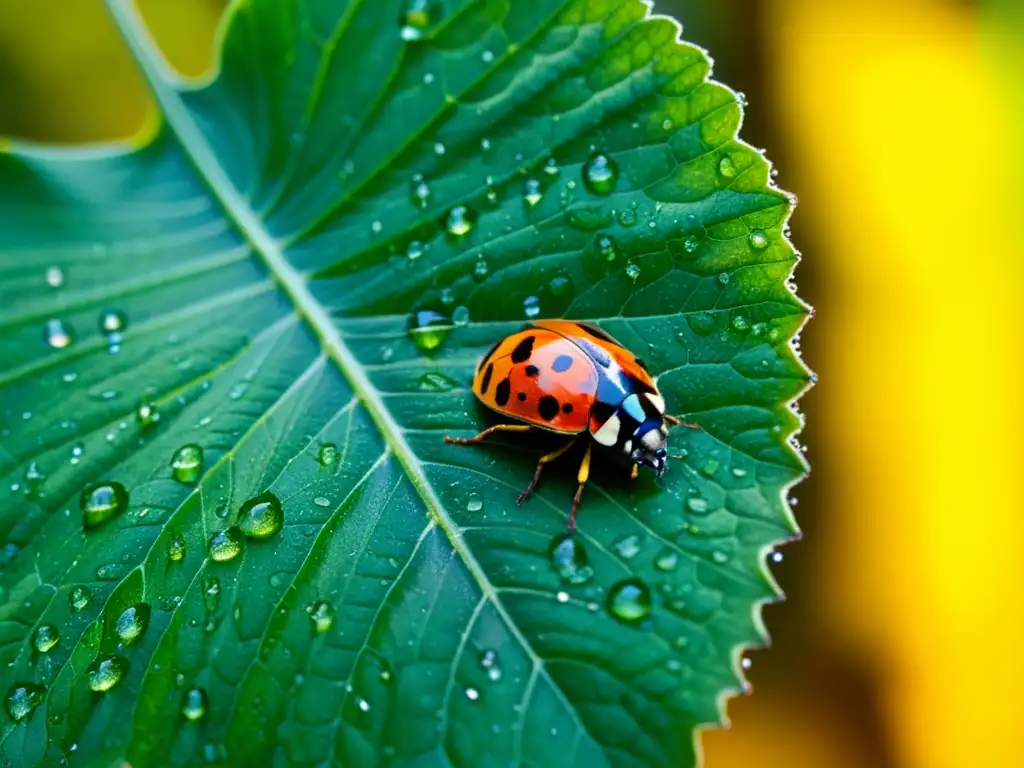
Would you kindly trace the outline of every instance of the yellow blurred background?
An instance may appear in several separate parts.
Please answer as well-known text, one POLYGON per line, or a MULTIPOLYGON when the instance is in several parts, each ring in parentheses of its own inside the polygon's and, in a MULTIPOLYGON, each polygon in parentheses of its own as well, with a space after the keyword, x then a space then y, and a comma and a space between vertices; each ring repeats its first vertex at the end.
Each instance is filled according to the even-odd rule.
MULTIPOLYGON (((1015 488, 1024 430, 1021 381, 1024 374, 1024 224, 1016 219, 1024 207, 1024 99, 1024 1, 1000 0, 986 4, 955 0, 657 0, 656 9, 683 18, 687 37, 710 47, 721 79, 746 93, 751 105, 743 135, 779 164, 781 185, 801 198, 792 232, 806 259, 797 273, 802 295, 819 309, 802 342, 806 358, 821 380, 803 402, 813 475, 797 492, 804 542, 784 549, 785 561, 775 571, 790 600, 766 612, 775 647, 752 656, 755 694, 730 702, 731 729, 704 736, 707 768, 956 768, 1024 766, 1024 668, 1016 654, 1024 644, 1024 496, 1015 488)), ((102 140, 135 134, 152 108, 146 90, 98 0, 0 0, 0 135, 59 143, 102 140)), ((140 0, 172 64, 196 76, 210 67, 214 31, 224 0, 140 0)))

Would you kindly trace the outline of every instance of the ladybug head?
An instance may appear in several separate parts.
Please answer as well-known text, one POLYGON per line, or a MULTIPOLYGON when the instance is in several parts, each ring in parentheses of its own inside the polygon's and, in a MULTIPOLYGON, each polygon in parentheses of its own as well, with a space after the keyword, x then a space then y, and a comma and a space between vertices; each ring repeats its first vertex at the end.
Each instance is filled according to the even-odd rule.
POLYGON ((652 470, 660 481, 667 468, 667 431, 660 419, 656 421, 645 422, 634 432, 633 439, 629 441, 630 455, 632 461, 639 466, 652 470))

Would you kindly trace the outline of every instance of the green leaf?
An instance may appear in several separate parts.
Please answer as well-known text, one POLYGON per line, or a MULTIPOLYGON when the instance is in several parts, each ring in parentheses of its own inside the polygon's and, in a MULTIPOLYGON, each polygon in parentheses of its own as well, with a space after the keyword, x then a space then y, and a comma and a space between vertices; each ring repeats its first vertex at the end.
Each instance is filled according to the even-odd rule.
POLYGON ((8 708, 0 749, 9 764, 129 762, 133 767, 189 763, 378 765, 693 765, 695 728, 720 721, 723 697, 744 687, 738 654, 765 639, 759 606, 779 596, 763 561, 773 546, 797 534, 784 497, 806 468, 787 440, 800 424, 789 404, 810 380, 789 344, 808 314, 787 283, 796 259, 785 232, 792 201, 770 185, 768 161, 735 138, 742 112, 734 93, 712 82, 704 53, 677 41, 677 27, 636 0, 289 0, 234 3, 224 26, 221 73, 209 84, 184 83, 169 71, 128 0, 107 2, 149 82, 164 119, 145 145, 66 150, 19 146, 0 156, 0 460, 4 561, 0 581, 0 660, 8 708), (551 466, 536 496, 520 508, 514 503, 547 440, 523 439, 470 448, 443 444, 444 434, 470 434, 494 421, 468 389, 475 362, 487 348, 535 314, 594 320, 648 362, 672 411, 706 429, 673 431, 672 449, 686 454, 660 486, 600 455, 583 499, 578 540, 591 567, 556 572, 549 550, 565 530, 576 474, 570 458, 551 466), (410 336, 410 317, 442 319, 410 336))

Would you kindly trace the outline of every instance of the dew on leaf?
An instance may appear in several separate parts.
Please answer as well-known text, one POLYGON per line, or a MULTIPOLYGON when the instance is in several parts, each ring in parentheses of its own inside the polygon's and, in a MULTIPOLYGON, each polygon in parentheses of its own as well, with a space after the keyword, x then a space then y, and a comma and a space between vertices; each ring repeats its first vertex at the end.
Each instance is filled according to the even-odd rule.
POLYGON ((106 310, 100 314, 99 324, 101 332, 108 334, 123 332, 127 324, 127 316, 122 312, 118 310, 106 310))
POLYGON ((130 495, 123 485, 117 482, 107 482, 89 487, 82 491, 80 498, 80 505, 83 516, 83 526, 87 529, 95 528, 124 511, 127 507, 130 495))
POLYGON ((410 199, 413 205, 420 209, 426 208, 430 199, 431 191, 429 186, 421 174, 417 174, 413 176, 410 188, 410 199))
POLYGON ((726 552, 722 550, 715 550, 712 554, 712 558, 716 563, 720 564, 724 564, 728 562, 731 556, 726 552))
POLYGON ((613 546, 620 556, 626 559, 631 559, 640 552, 642 543, 642 537, 637 534, 631 534, 616 541, 613 546))
POLYGON ((618 247, 614 239, 608 235, 600 235, 597 240, 597 244, 598 252, 604 260, 610 262, 615 260, 618 254, 618 247))
POLYGON ((472 209, 464 205, 459 205, 450 209, 447 213, 445 220, 445 228, 449 235, 458 238, 465 236, 472 230, 475 222, 475 214, 472 209))
POLYGON ((404 12, 400 21, 400 37, 406 41, 414 41, 421 38, 437 20, 439 13, 439 5, 433 0, 407 0, 404 12))
POLYGON ((687 253, 692 254, 698 250, 700 246, 700 239, 695 235, 690 235, 683 241, 684 248, 687 253))
POLYGON ((36 461, 32 461, 26 467, 23 473, 23 479, 27 493, 37 491, 47 477, 36 461))
POLYGON ((406 251, 406 256, 409 261, 414 261, 420 258, 425 253, 425 246, 420 240, 413 240, 408 245, 406 251))
POLYGON ((322 507, 326 507, 330 506, 330 501, 327 497, 321 496, 316 496, 313 501, 316 506, 322 507))
POLYGON ((136 418, 142 428, 145 429, 151 427, 160 421, 160 414, 155 403, 151 402, 145 402, 139 404, 135 411, 136 418))
POLYGON ((560 591, 556 594, 556 598, 558 602, 564 604, 569 602, 570 598, 569 594, 564 591, 560 591))
POLYGON ((618 164, 606 155, 599 153, 592 156, 583 167, 582 173, 584 183, 592 193, 604 196, 609 194, 614 190, 619 174, 618 164))
POLYGON ((309 603, 306 607, 306 611, 310 618, 314 629, 318 634, 322 634, 330 629, 333 623, 334 615, 334 610, 330 603, 326 601, 319 600, 309 603))
POLYGON ((484 671, 490 681, 497 682, 501 679, 503 673, 499 661, 497 652, 493 650, 485 650, 481 652, 478 660, 480 668, 484 671))
POLYGON ((474 688, 470 687, 465 690, 465 694, 467 698, 471 701, 475 701, 479 699, 479 691, 474 688))
POLYGON ((666 572, 672 571, 678 566, 678 555, 675 550, 665 547, 656 557, 654 562, 655 566, 658 570, 666 572))
POLYGON ((73 341, 73 334, 69 325, 59 319, 54 318, 47 321, 45 325, 44 336, 46 343, 51 347, 55 349, 62 349, 70 346, 73 341))
POLYGON ((148 626, 150 615, 150 607, 144 603, 140 603, 124 610, 117 619, 115 625, 115 631, 120 641, 126 645, 130 645, 140 638, 148 626))
POLYGON ((168 545, 168 557, 171 562, 179 562, 183 561, 186 555, 186 542, 180 535, 174 535, 168 545))
POLYGON ((452 320, 455 327, 464 327, 470 324, 470 312, 467 306, 459 306, 452 312, 452 320))
POLYGON ((686 503, 687 508, 694 514, 706 514, 709 510, 709 505, 707 500, 701 497, 696 496, 688 499, 686 503))
POLYGON ((241 532, 247 537, 261 540, 269 538, 277 534, 282 528, 284 521, 284 512, 280 501, 277 496, 268 491, 244 502, 239 510, 238 523, 241 532))
POLYGON ((625 272, 628 278, 629 278, 634 282, 638 279, 641 273, 641 268, 633 262, 629 261, 625 268, 625 272))
POLYGON ((420 310, 411 315, 408 325, 408 332, 410 339, 419 351, 432 351, 437 349, 445 340, 454 326, 451 318, 439 312, 432 310, 420 310))
POLYGON ((735 177, 737 170, 733 161, 730 156, 725 156, 720 160, 718 168, 719 168, 719 173, 724 177, 728 179, 735 177))
POLYGON ((473 273, 473 277, 477 282, 481 282, 486 279, 489 274, 489 266, 486 260, 480 257, 474 265, 473 273))
POLYGON ((552 278, 549 284, 549 289, 552 295, 559 296, 566 294, 572 286, 571 281, 569 277, 563 275, 559 275, 552 278))
POLYGON ((19 722, 29 717, 32 713, 45 699, 45 689, 38 684, 27 683, 15 683, 8 689, 5 701, 6 709, 9 716, 14 722, 19 722))
POLYGON ((129 665, 128 660, 120 656, 111 656, 95 662, 87 668, 87 676, 90 689, 97 692, 105 692, 110 690, 119 683, 126 673, 129 665))
POLYGON ((748 239, 751 246, 757 250, 763 250, 769 246, 769 240, 766 234, 763 230, 755 229, 749 235, 748 239))
POLYGON ((207 712, 209 705, 208 696, 202 688, 194 687, 185 692, 182 699, 181 713, 188 720, 193 722, 201 719, 207 712))
POLYGON ((537 179, 529 178, 524 182, 523 191, 524 201, 531 207, 536 206, 543 198, 543 194, 540 183, 537 179))
POLYGON ((744 315, 736 315, 731 322, 733 329, 741 332, 749 329, 749 321, 744 315))
POLYGON ((333 467, 338 463, 340 456, 337 446, 333 443, 325 443, 320 446, 318 453, 318 460, 322 467, 333 467))
POLYGON ((53 649, 60 642, 60 635, 59 630, 56 626, 49 624, 42 624, 37 627, 32 636, 32 644, 35 650, 40 653, 46 653, 53 649))
POLYGON ((651 616, 652 602, 650 591, 646 584, 638 579, 628 579, 618 582, 609 589, 606 603, 610 614, 619 621, 629 624, 639 623, 651 616))
POLYGON ((65 278, 64 274, 61 268, 57 266, 51 266, 46 269, 45 276, 46 283, 53 288, 59 288, 64 284, 65 278))
POLYGON ((717 278, 719 283, 723 285, 727 285, 730 281, 730 274, 724 272, 719 274, 717 278))
POLYGON ((546 162, 543 168, 545 175, 552 177, 557 177, 561 173, 555 158, 551 157, 546 162))
POLYGON ((424 392, 433 392, 437 393, 450 391, 459 385, 458 383, 445 375, 437 372, 429 372, 422 375, 417 381, 418 389, 424 392))
POLYGON ((523 302, 523 310, 526 317, 531 320, 539 317, 541 312, 540 301, 539 297, 532 295, 525 298, 523 302))
POLYGON ((576 536, 567 533, 556 536, 552 541, 549 548, 549 554, 552 567, 563 583, 571 585, 579 585, 590 581, 594 575, 594 570, 589 561, 589 557, 583 544, 576 536))
POLYGON ((69 604, 73 611, 78 612, 82 611, 88 606, 92 599, 92 592, 89 587, 82 585, 76 585, 69 591, 69 604))
POLYGON ((204 464, 204 456, 202 448, 196 444, 187 444, 182 446, 173 454, 170 465, 174 479, 183 484, 194 484, 199 478, 202 473, 204 464))
POLYGON ((209 555, 214 561, 221 562, 231 561, 241 553, 243 545, 244 538, 238 526, 232 526, 216 533, 210 538, 208 549, 209 555))
POLYGON ((483 501, 480 495, 474 492, 469 495, 469 497, 466 506, 467 511, 474 512, 480 511, 483 507, 483 501))

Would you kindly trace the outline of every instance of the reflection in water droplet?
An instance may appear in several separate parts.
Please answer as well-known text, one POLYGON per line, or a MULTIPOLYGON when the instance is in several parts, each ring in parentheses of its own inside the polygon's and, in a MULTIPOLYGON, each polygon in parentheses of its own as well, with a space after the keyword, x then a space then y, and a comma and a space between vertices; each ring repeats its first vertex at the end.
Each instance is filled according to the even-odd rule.
POLYGON ((306 611, 309 616, 315 630, 318 634, 322 634, 330 629, 333 623, 334 611, 330 603, 323 601, 316 601, 309 603, 306 607, 306 611))
POLYGON ((78 612, 85 609, 91 601, 92 597, 92 592, 87 586, 81 585, 76 585, 69 591, 69 604, 74 612, 78 612))
POLYGON ((608 593, 606 604, 611 615, 615 618, 625 623, 632 624, 641 622, 651 616, 652 604, 650 591, 646 584, 638 579, 630 579, 619 582, 611 587, 608 593))
POLYGON ((765 232, 761 230, 753 230, 749 236, 749 242, 752 247, 757 250, 763 250, 767 248, 769 244, 769 240, 765 232))
POLYGON ((445 222, 445 228, 448 233, 455 237, 462 237, 468 234, 472 230, 475 220, 475 214, 469 206, 460 205, 452 208, 448 211, 445 222))
POLYGON ((523 196, 526 203, 532 207, 540 203, 543 198, 543 194, 540 183, 537 179, 529 178, 524 182, 523 191, 523 196))
POLYGON ((170 465, 174 479, 184 484, 193 484, 198 480, 203 470, 204 456, 202 448, 196 444, 188 444, 181 447, 174 453, 170 465))
POLYGON ((168 544, 168 556, 170 561, 175 562, 181 562, 186 557, 186 542, 181 536, 175 535, 168 544))
POLYGON ((151 402, 140 403, 136 410, 136 418, 143 429, 148 428, 159 422, 160 418, 160 414, 155 403, 151 402))
POLYGON ((182 701, 181 711, 184 717, 190 721, 196 721, 202 718, 206 713, 209 705, 207 693, 201 688, 194 687, 185 692, 182 701))
POLYGON ((120 614, 115 623, 115 630, 120 641, 126 645, 134 643, 145 631, 148 626, 150 614, 150 607, 144 603, 141 603, 130 607, 120 614))
POLYGON ((275 535, 282 529, 284 520, 284 512, 280 501, 277 496, 270 492, 265 492, 244 502, 238 513, 238 525, 243 534, 248 537, 261 540, 269 538, 275 535))
POLYGON ((211 537, 208 548, 211 559, 218 562, 224 562, 232 560, 241 553, 244 539, 242 534, 237 526, 233 526, 216 533, 211 537))
POLYGON ((108 520, 121 513, 127 508, 129 497, 128 492, 122 484, 115 482, 109 482, 86 488, 80 495, 80 505, 83 516, 83 526, 87 529, 95 528, 108 520))
POLYGON ((60 633, 56 626, 48 624, 41 624, 35 630, 32 637, 32 644, 36 651, 43 653, 47 653, 59 643, 60 639, 60 633))
POLYGON ((322 467, 333 467, 338 463, 340 456, 337 446, 332 443, 325 443, 320 446, 318 454, 318 460, 322 467))
POLYGON ((45 689, 41 686, 31 683, 15 683, 8 689, 5 702, 7 713, 13 721, 19 722, 27 718, 45 699, 45 689))
POLYGON ((50 319, 45 323, 44 337, 47 344, 51 347, 57 349, 62 349, 68 347, 73 341, 73 334, 70 326, 59 319, 50 319))
POLYGON ((618 164, 606 155, 599 153, 593 156, 583 167, 583 180, 588 189, 593 193, 599 195, 608 195, 614 190, 619 174, 618 164))
POLYGON ((126 658, 118 656, 112 656, 92 663, 87 671, 88 683, 91 690, 98 692, 107 692, 119 683, 127 671, 129 664, 126 658))
POLYGON ((566 533, 557 536, 553 539, 549 548, 550 563, 564 584, 577 585, 586 583, 594 577, 594 570, 590 563, 588 555, 581 541, 575 536, 566 533))
POLYGON ((558 177, 560 170, 554 157, 547 159, 542 172, 551 177, 558 177))
POLYGON ((411 315, 408 325, 408 333, 411 340, 419 351, 432 351, 438 348, 448 336, 454 326, 452 320, 442 313, 432 310, 420 310, 411 315))
POLYGON ((406 8, 401 20, 400 37, 406 41, 414 41, 420 39, 432 25, 436 23, 439 9, 437 3, 432 0, 407 0, 406 8))
POLYGON ((474 492, 469 496, 466 506, 466 509, 471 512, 479 512, 483 507, 483 501, 480 495, 474 492))
POLYGON ((541 312, 540 301, 539 297, 535 296, 528 296, 523 303, 523 308, 525 316, 529 319, 535 319, 539 317, 541 312))

